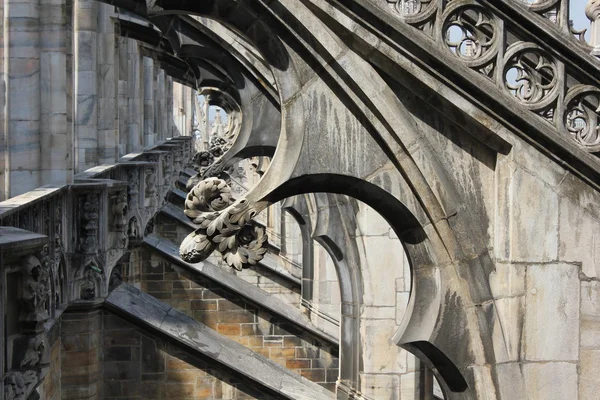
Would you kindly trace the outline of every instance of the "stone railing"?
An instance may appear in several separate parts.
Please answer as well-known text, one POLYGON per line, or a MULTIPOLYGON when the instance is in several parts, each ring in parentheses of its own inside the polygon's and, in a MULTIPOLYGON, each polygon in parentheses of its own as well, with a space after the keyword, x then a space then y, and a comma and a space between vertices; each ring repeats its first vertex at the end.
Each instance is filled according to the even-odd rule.
POLYGON ((0 360, 7 360, 2 381, 4 399, 26 399, 45 377, 48 361, 49 339, 52 335, 53 322, 68 305, 92 306, 101 303, 108 294, 111 286, 119 281, 121 264, 126 262, 131 248, 141 243, 144 236, 153 231, 153 219, 184 166, 192 160, 192 137, 182 137, 169 140, 142 153, 126 156, 118 164, 96 167, 76 175, 73 184, 60 187, 45 186, 0 203, 0 265, 3 272, 3 313, 6 324, 1 349, 0 360))
POLYGON ((598 78, 599 61, 589 54, 598 39, 600 12, 598 2, 593 0, 588 4, 587 15, 592 20, 593 44, 573 39, 568 22, 568 0, 547 0, 524 3, 520 0, 491 1, 487 0, 456 0, 448 1, 426 0, 373 0, 405 23, 420 31, 424 39, 433 40, 436 47, 469 69, 471 74, 482 75, 495 85, 509 99, 547 123, 547 126, 573 141, 582 149, 590 153, 600 152, 600 82, 598 78), (533 14, 537 13, 551 21, 547 22, 533 14), (533 13, 523 13, 523 7, 533 13), (536 19, 540 19, 540 24, 535 25, 536 19))
MULTIPOLYGON (((530 12, 538 15, 545 19, 550 26, 554 27, 554 30, 561 33, 565 39, 570 40, 576 39, 574 43, 581 46, 586 51, 590 52, 595 55, 593 51, 595 44, 599 44, 593 34, 590 38, 589 43, 585 36, 587 29, 578 30, 572 25, 573 18, 573 14, 570 8, 570 0, 507 0, 513 2, 526 9, 530 12)), ((586 11, 586 15, 592 24, 592 32, 594 29, 595 19, 587 10, 594 7, 599 8, 596 0, 580 0, 588 2, 586 11)), ((584 18, 583 14, 579 17, 584 18)))

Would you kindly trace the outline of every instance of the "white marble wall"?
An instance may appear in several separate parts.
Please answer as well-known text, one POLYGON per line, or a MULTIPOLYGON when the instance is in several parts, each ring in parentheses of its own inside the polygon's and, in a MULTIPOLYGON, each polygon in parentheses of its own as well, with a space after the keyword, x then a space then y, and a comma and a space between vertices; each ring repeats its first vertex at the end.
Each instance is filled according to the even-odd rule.
POLYGON ((142 131, 143 127, 143 80, 142 82, 143 65, 138 43, 130 38, 127 42, 127 53, 128 57, 127 66, 127 96, 128 100, 127 109, 127 142, 126 153, 137 153, 142 151, 143 147, 143 135, 142 131))
POLYGON ((40 73, 41 83, 40 91, 41 105, 41 118, 40 133, 42 174, 40 184, 63 184, 72 181, 73 165, 72 137, 68 129, 67 112, 67 57, 66 53, 67 43, 67 29, 66 0, 54 0, 52 1, 40 1, 40 22, 41 26, 40 44, 41 48, 40 63, 41 69, 40 73))
POLYGON ((187 136, 191 135, 193 118, 192 101, 192 94, 194 91, 189 87, 174 81, 173 86, 173 110, 175 127, 176 131, 175 136, 176 134, 187 136))
POLYGON ((324 331, 335 337, 339 337, 340 333, 340 323, 341 301, 340 286, 334 262, 328 252, 318 243, 314 241, 314 255, 313 296, 311 302, 313 311, 310 315, 314 324, 324 331))
POLYGON ((74 0, 73 7, 74 29, 74 106, 75 164, 77 173, 99 164, 98 149, 98 81, 97 41, 98 23, 97 17, 98 9, 98 2, 94 0, 74 0))
POLYGON ((3 123, 5 144, 3 157, 5 163, 4 174, 4 194, 5 198, 21 194, 39 186, 41 179, 41 152, 40 129, 41 124, 40 67, 41 48, 40 43, 40 0, 5 0, 3 20, 5 100, 4 98, 5 111, 3 123))
POLYGON ((169 136, 167 132, 168 128, 168 123, 167 118, 165 118, 167 106, 166 105, 166 80, 167 76, 163 70, 156 67, 155 74, 156 74, 155 97, 155 123, 157 138, 159 141, 163 140, 169 136))
POLYGON ((143 73, 144 95, 144 125, 143 129, 144 137, 144 146, 152 146, 156 141, 155 112, 155 101, 154 97, 155 87, 154 60, 148 57, 143 57, 143 66, 144 70, 143 73))
POLYGON ((74 173, 105 163, 112 163, 128 152, 138 152, 160 140, 177 135, 190 133, 192 114, 191 102, 192 88, 178 86, 179 98, 173 99, 173 80, 149 58, 142 57, 138 42, 115 36, 114 20, 116 16, 114 7, 94 0, 2 0, 0 4, 0 22, 3 34, 0 44, 0 97, 3 106, 0 110, 0 199, 10 198, 46 184, 64 184, 72 182, 74 173))
POLYGON ((98 2, 98 24, 97 45, 98 75, 98 118, 97 122, 98 132, 98 148, 99 164, 112 164, 119 158, 118 137, 118 121, 116 96, 118 88, 115 42, 116 40, 114 23, 112 19, 115 15, 114 7, 98 2))
POLYGON ((393 343, 392 338, 401 324, 408 304, 411 285, 411 277, 409 263, 401 243, 387 222, 375 210, 363 203, 359 203, 356 235, 361 262, 364 295, 361 316, 361 336, 363 369, 360 376, 361 392, 369 398, 391 398, 395 399, 414 398, 431 398, 432 385, 425 385, 424 377, 431 375, 423 372, 418 359, 410 353, 393 343))

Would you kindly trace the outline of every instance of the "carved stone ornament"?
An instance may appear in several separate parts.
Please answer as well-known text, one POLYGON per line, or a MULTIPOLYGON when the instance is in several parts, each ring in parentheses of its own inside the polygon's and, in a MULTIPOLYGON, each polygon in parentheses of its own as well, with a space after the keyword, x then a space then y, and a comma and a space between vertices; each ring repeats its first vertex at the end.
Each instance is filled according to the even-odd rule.
POLYGON ((29 339, 28 346, 22 361, 20 363, 20 368, 34 368, 38 366, 46 358, 46 352, 47 348, 46 341, 44 335, 39 335, 29 339))
POLYGON ((50 279, 49 266, 45 263, 41 263, 39 259, 33 255, 29 255, 23 259, 22 271, 23 273, 23 286, 21 296, 23 306, 20 317, 21 321, 32 322, 37 324, 41 324, 49 318, 47 311, 47 306, 50 299, 50 279))
POLYGON ((504 57, 503 73, 505 90, 524 107, 535 113, 554 126, 555 118, 555 112, 559 90, 559 75, 556 62, 550 54, 535 44, 524 42, 517 42, 508 47, 504 57))
POLYGON ((4 400, 25 400, 29 392, 38 382, 38 374, 34 371, 21 372, 17 371, 15 372, 10 372, 6 375, 4 385, 4 400))
POLYGON ((171 154, 169 153, 162 158, 163 176, 163 184, 167 186, 171 184, 173 171, 172 158, 171 154))
POLYGON ((144 230, 144 236, 146 236, 150 235, 154 233, 154 218, 150 218, 148 221, 144 230))
POLYGON ((183 260, 189 262, 199 262, 205 259, 215 250, 219 251, 228 265, 238 270, 249 264, 254 265, 263 258, 266 251, 267 236, 263 227, 250 224, 251 219, 256 216, 257 212, 246 198, 236 202, 231 196, 231 189, 224 180, 211 178, 198 183, 190 192, 186 200, 184 213, 195 223, 199 225, 198 229, 187 236, 180 246, 180 254, 183 260))
POLYGON ((113 269, 110 276, 109 281, 109 292, 111 292, 116 288, 123 283, 122 272, 122 264, 117 264, 113 269))
POLYGON ((80 287, 80 298, 83 300, 93 300, 96 296, 96 286, 90 274, 88 274, 88 278, 87 279, 80 287))
POLYGON ((225 153, 232 145, 232 143, 224 138, 216 136, 210 139, 210 146, 208 151, 202 151, 197 153, 194 157, 194 169, 199 172, 195 175, 189 178, 186 184, 186 189, 190 190, 202 180, 211 177, 217 177, 226 180, 228 184, 231 184, 228 171, 225 171, 224 165, 222 157, 225 153))
POLYGON ((128 176, 128 201, 131 209, 135 209, 138 207, 139 191, 139 171, 136 169, 130 169, 127 174, 128 176))
POLYGON ((88 194, 81 199, 81 221, 80 252, 86 254, 94 254, 97 252, 98 244, 97 236, 98 230, 99 208, 99 200, 97 194, 88 194))
POLYGON ((114 227, 115 231, 119 232, 124 230, 126 223, 126 218, 128 211, 127 194, 124 192, 119 192, 117 196, 115 203, 112 207, 112 211, 114 219, 114 227))
POLYGON ((152 206, 156 206, 157 188, 157 177, 156 168, 152 167, 154 168, 149 168, 145 170, 145 198, 149 201, 147 205, 152 206))

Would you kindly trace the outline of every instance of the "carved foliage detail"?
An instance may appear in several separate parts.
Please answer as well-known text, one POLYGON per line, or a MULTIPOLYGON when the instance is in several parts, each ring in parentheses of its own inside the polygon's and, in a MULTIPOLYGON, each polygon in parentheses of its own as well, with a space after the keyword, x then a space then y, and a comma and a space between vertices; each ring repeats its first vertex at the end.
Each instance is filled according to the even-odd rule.
POLYGON ((224 169, 223 156, 228 149, 231 148, 232 142, 220 137, 213 137, 210 141, 210 146, 208 151, 202 151, 197 153, 194 157, 194 168, 198 173, 190 178, 186 184, 186 189, 190 190, 202 180, 202 179, 210 177, 218 177, 225 180, 229 183, 229 175, 224 169))
POLYGON ((186 237, 180 247, 180 254, 183 260, 190 262, 198 262, 207 258, 214 250, 218 250, 223 256, 225 261, 232 267, 241 270, 245 264, 255 264, 263 258, 266 251, 267 236, 263 227, 250 224, 252 218, 258 213, 247 199, 236 201, 231 197, 231 190, 224 180, 213 178, 203 181, 196 185, 188 195, 185 206, 185 214, 200 227, 186 237))

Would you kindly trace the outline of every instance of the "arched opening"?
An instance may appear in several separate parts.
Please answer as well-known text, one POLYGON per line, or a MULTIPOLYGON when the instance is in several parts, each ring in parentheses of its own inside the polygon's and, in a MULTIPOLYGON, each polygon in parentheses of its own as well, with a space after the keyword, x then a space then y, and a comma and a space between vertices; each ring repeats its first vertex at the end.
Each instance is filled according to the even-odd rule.
MULTIPOLYGON (((425 242, 428 238, 417 220, 407 208, 387 192, 371 183, 349 176, 326 174, 303 176, 295 178, 283 184, 265 199, 270 202, 277 202, 283 198, 300 194, 325 192, 349 196, 363 202, 374 209, 389 225, 394 234, 406 251, 408 264, 410 257, 410 247, 425 242)), ((467 389, 467 384, 462 374, 454 363, 439 349, 427 341, 415 346, 413 342, 404 346, 433 369, 434 373, 442 379, 450 390, 460 392, 467 389)), ((328 240, 320 240, 324 245, 328 247, 330 252, 338 262, 343 261, 338 255, 340 246, 332 246, 328 240)), ((433 379, 431 379, 431 390, 433 390, 433 379)), ((343 288, 343 281, 340 277, 340 283, 343 288)), ((386 265, 393 268, 398 265, 386 265)), ((405 319, 410 315, 406 315, 401 319, 405 319)), ((364 285, 362 278, 360 284, 364 285)), ((415 267, 410 264, 411 269, 415 267)))

